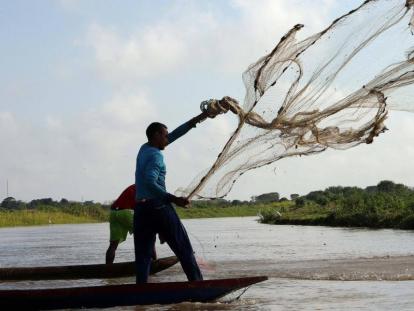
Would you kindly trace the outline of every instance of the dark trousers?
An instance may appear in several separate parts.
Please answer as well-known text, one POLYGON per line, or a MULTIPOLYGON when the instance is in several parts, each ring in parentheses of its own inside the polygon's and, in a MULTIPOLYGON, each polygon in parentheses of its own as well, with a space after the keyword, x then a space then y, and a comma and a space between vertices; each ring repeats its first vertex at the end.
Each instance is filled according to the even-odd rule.
POLYGON ((202 280, 202 275, 194 256, 194 253, 186 231, 175 210, 171 204, 166 204, 162 206, 156 206, 157 204, 149 202, 143 204, 141 203, 136 206, 134 214, 134 238, 136 271, 136 283, 147 283, 150 268, 151 256, 155 243, 157 233, 161 234, 167 243, 178 258, 185 273, 189 281, 202 280))

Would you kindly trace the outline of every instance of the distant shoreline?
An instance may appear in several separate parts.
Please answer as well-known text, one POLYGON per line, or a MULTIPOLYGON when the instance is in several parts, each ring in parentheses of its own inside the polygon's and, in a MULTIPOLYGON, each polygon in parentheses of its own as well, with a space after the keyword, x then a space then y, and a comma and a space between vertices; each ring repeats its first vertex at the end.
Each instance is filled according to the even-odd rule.
MULTIPOLYGON (((62 224, 104 223, 108 221, 109 211, 105 211, 105 216, 94 217, 94 216, 84 213, 84 215, 75 215, 68 213, 57 211, 29 210, 23 209, 25 210, 5 211, 0 211, 0 227, 30 226, 39 225, 62 224)), ((260 208, 253 206, 233 206, 229 207, 208 207, 204 208, 196 207, 185 209, 181 208, 177 208, 177 212, 182 219, 208 218, 227 217, 234 217, 257 216, 260 212, 260 208)))
MULTIPOLYGON (((251 201, 241 201, 237 200, 229 201, 222 199, 192 201, 191 208, 177 208, 177 213, 182 219, 228 217, 259 216, 259 222, 266 224, 309 225, 344 227, 390 228, 397 229, 414 229, 414 189, 401 184, 396 184, 391 181, 382 181, 375 186, 370 186, 365 188, 337 186, 318 191, 313 191, 303 197, 293 193, 290 200, 283 198, 279 199, 279 194, 275 192, 253 197, 251 201)), ((109 205, 103 205, 92 201, 80 202, 70 202, 63 199, 59 202, 54 201, 50 198, 34 200, 29 203, 17 201, 13 198, 7 198, 2 203, 0 210, 0 227, 57 224, 66 224, 107 222, 109 217, 109 205)))
MULTIPOLYGON (((376 222, 367 223, 368 215, 363 218, 364 222, 359 219, 348 219, 348 221, 335 219, 333 215, 335 208, 331 207, 321 207, 311 202, 306 203, 304 207, 298 207, 294 201, 286 201, 263 204, 257 204, 224 206, 177 208, 177 213, 181 219, 196 219, 230 217, 238 217, 259 216, 259 222, 264 224, 289 225, 325 226, 338 227, 364 227, 376 229, 384 228, 401 229, 414 229, 410 221, 404 222, 401 221, 402 217, 393 217, 400 220, 399 222, 390 222, 386 223, 378 221, 381 218, 376 214, 376 222)), ((109 216, 109 210, 102 208, 102 213, 93 215, 83 212, 78 215, 59 211, 53 209, 49 211, 45 210, 31 210, 27 209, 10 211, 0 210, 0 228, 22 226, 30 226, 60 224, 70 224, 103 223, 108 222, 109 216)), ((411 219, 410 214, 407 218, 411 219)))
POLYGON ((356 187, 330 187, 322 191, 314 191, 304 196, 298 197, 294 200, 290 206, 279 208, 265 210, 261 213, 260 222, 270 224, 316 225, 338 227, 363 227, 379 229, 381 228, 400 229, 414 229, 414 189, 401 184, 396 184, 391 181, 381 181, 377 186, 370 186, 364 189, 356 187))
POLYGON ((79 216, 61 212, 49 212, 33 210, 20 210, 16 211, 0 211, 0 228, 10 227, 25 226, 51 225, 54 224, 73 224, 92 223, 97 223, 103 221, 100 219, 94 218, 90 216, 79 216))

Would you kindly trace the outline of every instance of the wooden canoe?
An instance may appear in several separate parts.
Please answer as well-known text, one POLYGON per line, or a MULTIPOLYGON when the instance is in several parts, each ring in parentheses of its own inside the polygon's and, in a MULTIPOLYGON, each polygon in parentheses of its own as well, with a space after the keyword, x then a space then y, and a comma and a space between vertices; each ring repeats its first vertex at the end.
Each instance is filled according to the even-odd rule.
MULTIPOLYGON (((110 278, 125 277, 135 275, 135 262, 124 262, 122 263, 115 263, 111 265, 102 264, 84 265, 60 266, 34 267, 20 267, 0 268, 0 281, 11 281, 34 280, 46 280, 69 279, 87 279, 110 278)), ((178 262, 177 256, 170 256, 152 261, 150 273, 153 274, 169 268, 178 262)))
POLYGON ((84 287, 45 289, 11 290, 0 290, 0 310, 45 310, 75 308, 107 308, 117 306, 124 306, 154 304, 165 304, 178 303, 186 301, 195 302, 206 302, 215 300, 235 290, 243 288, 268 279, 264 276, 250 277, 227 279, 222 279, 187 282, 175 282, 119 285, 84 287))

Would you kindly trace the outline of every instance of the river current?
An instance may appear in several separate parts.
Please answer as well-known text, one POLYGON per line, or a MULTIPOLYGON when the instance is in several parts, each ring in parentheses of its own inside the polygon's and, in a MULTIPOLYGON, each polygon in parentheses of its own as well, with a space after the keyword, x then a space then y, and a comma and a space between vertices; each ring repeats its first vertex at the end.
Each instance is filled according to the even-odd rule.
MULTIPOLYGON (((298 310, 414 310, 414 232, 406 230, 375 230, 363 228, 355 229, 308 226, 266 225, 258 223, 256 217, 197 219, 183 221, 192 241, 196 256, 206 279, 262 275, 267 275, 270 280, 250 287, 246 292, 240 291, 222 298, 219 302, 205 304, 195 303, 186 303, 164 306, 155 306, 111 308, 111 310, 298 310)), ((103 263, 109 236, 109 224, 58 225, 6 228, 0 229, 0 267, 66 265, 103 263)), ((133 277, 119 279, 101 280, 0 282, 0 289, 43 288, 133 283, 133 277)), ((177 265, 150 278, 150 282, 185 281, 181 266, 177 265)), ((120 245, 116 255, 116 262, 134 260, 133 240, 131 235, 120 245)), ((168 247, 157 242, 158 257, 173 255, 168 247)))

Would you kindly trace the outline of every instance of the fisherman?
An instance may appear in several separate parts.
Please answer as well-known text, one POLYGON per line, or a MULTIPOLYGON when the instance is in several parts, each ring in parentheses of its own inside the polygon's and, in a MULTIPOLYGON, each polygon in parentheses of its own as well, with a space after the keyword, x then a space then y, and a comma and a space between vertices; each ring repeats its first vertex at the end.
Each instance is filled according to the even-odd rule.
MULTIPOLYGON (((117 199, 113 203, 111 207, 109 219, 110 229, 110 243, 108 248, 106 252, 106 264, 111 264, 114 262, 116 250, 119 244, 125 241, 128 233, 131 234, 133 233, 133 211, 135 207, 135 200, 136 190, 135 183, 126 188, 117 199)), ((151 258, 154 260, 157 258, 156 251, 154 246, 151 258)))
POLYGON ((169 134, 166 125, 157 122, 151 123, 146 130, 148 142, 142 145, 137 155, 135 177, 137 203, 134 214, 134 237, 136 268, 136 283, 146 283, 148 279, 151 256, 157 233, 161 234, 180 261, 182 267, 189 281, 202 280, 202 274, 196 261, 191 243, 184 227, 171 203, 186 208, 190 203, 187 198, 175 196, 167 192, 165 184, 166 166, 161 152, 165 147, 184 135, 198 123, 204 120, 209 116, 204 112, 180 126, 169 134))

